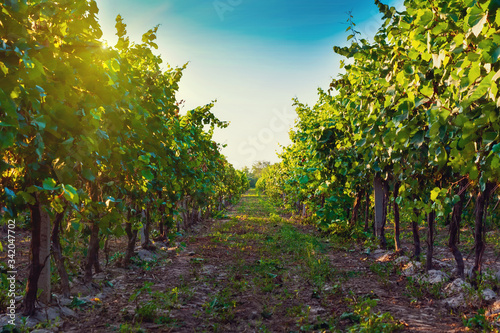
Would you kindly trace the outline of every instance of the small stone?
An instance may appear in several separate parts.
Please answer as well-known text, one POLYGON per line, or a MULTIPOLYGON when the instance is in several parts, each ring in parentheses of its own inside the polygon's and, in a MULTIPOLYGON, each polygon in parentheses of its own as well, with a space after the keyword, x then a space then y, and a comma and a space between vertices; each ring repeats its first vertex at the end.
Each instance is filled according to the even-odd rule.
POLYGON ((59 300, 59 304, 62 306, 68 306, 72 303, 72 299, 63 297, 59 300))
POLYGON ((44 321, 54 321, 58 318, 60 318, 60 313, 54 308, 40 308, 42 309, 37 309, 33 318, 34 319, 41 322, 44 321))
POLYGON ((402 272, 401 272, 403 276, 414 276, 420 269, 422 265, 422 263, 418 262, 409 262, 403 267, 402 272))
POLYGON ((398 265, 402 264, 403 265, 407 264, 410 260, 410 258, 406 256, 401 256, 397 258, 394 261, 394 263, 398 265))
POLYGON ((76 317, 76 312, 71 309, 67 307, 61 307, 60 312, 63 317, 76 317))
POLYGON ((460 295, 453 297, 443 300, 444 305, 451 309, 453 309, 464 308, 466 305, 465 300, 463 295, 460 295))
POLYGON ((486 301, 490 301, 496 298, 496 294, 493 290, 489 289, 484 289, 482 292, 482 298, 486 301))
POLYGON ((137 252, 137 256, 142 260, 148 262, 154 261, 156 258, 156 256, 150 251, 142 249, 139 249, 137 252))
POLYGON ((445 287, 444 290, 447 295, 450 295, 463 292, 465 288, 466 289, 470 289, 471 285, 463 280, 459 278, 457 278, 452 282, 445 287))
POLYGON ((437 270, 429 270, 428 273, 423 276, 421 280, 425 282, 427 282, 431 284, 435 284, 442 283, 449 279, 449 276, 445 273, 441 271, 437 270))
POLYGON ((123 281, 127 278, 125 276, 121 275, 122 276, 118 276, 112 280, 110 282, 113 288, 118 288, 122 285, 123 281))
POLYGON ((450 270, 453 269, 454 265, 455 265, 453 262, 449 261, 443 261, 435 259, 434 258, 433 265, 442 269, 450 270))

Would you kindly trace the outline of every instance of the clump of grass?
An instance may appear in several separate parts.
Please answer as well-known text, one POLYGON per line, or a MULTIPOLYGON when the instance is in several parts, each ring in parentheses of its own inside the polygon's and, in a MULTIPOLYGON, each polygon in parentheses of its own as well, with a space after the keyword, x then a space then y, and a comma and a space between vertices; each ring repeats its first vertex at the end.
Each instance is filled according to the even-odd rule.
POLYGON ((235 315, 235 310, 237 306, 237 300, 233 299, 231 291, 229 288, 225 288, 225 289, 213 295, 210 300, 203 304, 202 307, 206 315, 211 319, 215 320, 219 322, 228 322, 234 319, 235 315))
POLYGON ((379 300, 371 298, 373 295, 368 295, 361 300, 353 298, 352 301, 352 312, 344 312, 339 319, 344 320, 348 320, 354 324, 347 329, 347 332, 395 332, 402 329, 404 326, 401 322, 397 321, 391 314, 387 312, 383 313, 374 311, 379 300))
POLYGON ((438 283, 432 284, 426 281, 412 277, 407 277, 406 291, 406 295, 411 299, 411 303, 414 303, 425 298, 431 297, 435 299, 439 299, 443 298, 442 289, 444 283, 438 283))

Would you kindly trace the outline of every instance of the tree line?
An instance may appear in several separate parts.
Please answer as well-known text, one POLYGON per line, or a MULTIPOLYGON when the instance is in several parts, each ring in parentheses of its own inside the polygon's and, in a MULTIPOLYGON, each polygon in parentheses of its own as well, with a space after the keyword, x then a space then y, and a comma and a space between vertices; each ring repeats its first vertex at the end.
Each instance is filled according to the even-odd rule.
POLYGON ((211 112, 214 102, 180 114, 183 101, 177 100, 176 95, 185 65, 178 68, 162 65, 162 58, 154 54, 157 27, 145 32, 140 43, 130 42, 121 16, 116 19, 117 45, 110 47, 101 42, 102 33, 97 18, 98 8, 94 0, 72 1, 9 1, 0 4, 0 159, 1 185, 0 198, 3 222, 12 219, 24 222, 31 231, 30 265, 23 305, 24 315, 33 315, 39 290, 44 303, 50 299, 50 261, 54 262, 63 294, 69 297, 68 257, 78 244, 85 248, 84 281, 91 282, 93 274, 101 271, 98 255, 110 237, 126 236, 128 244, 121 264, 127 266, 133 254, 139 229, 143 248, 151 247, 152 227, 156 229, 155 237, 164 241, 177 229, 187 229, 196 221, 216 215, 229 204, 236 202, 249 185, 245 173, 235 169, 220 152, 221 146, 211 139, 215 127, 224 128, 229 124, 220 120, 211 112))
POLYGON ((456 260, 458 276, 464 277, 464 260, 458 245, 463 217, 473 220, 475 261, 471 276, 473 282, 480 278, 485 242, 485 220, 489 215, 495 223, 490 227, 498 227, 498 193, 500 170, 500 134, 498 80, 500 76, 500 5, 497 1, 473 0, 406 0, 402 12, 375 0, 384 21, 371 42, 362 37, 349 17, 350 46, 333 48, 335 52, 344 57, 340 65, 344 72, 333 80, 328 90, 319 90, 317 103, 311 107, 295 100, 298 117, 291 135, 292 144, 284 149, 280 162, 269 167, 256 186, 286 207, 312 217, 324 229, 352 238, 371 230, 383 249, 389 245, 385 233, 389 213, 394 223, 394 249, 401 251, 401 221, 410 223, 413 236, 413 255, 419 261, 421 257, 421 226, 426 226, 426 270, 431 269, 437 222, 449 225, 448 245, 456 260))

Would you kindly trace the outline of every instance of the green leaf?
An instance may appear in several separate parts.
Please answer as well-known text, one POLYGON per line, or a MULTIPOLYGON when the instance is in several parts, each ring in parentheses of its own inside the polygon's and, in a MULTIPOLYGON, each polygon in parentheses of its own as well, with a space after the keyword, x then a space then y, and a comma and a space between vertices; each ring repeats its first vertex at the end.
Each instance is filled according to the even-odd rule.
POLYGON ((109 140, 109 138, 108 134, 104 131, 100 129, 97 129, 97 132, 96 132, 98 136, 102 139, 109 140))
POLYGON ((480 77, 481 76, 481 72, 479 64, 479 62, 474 62, 471 66, 468 76, 470 82, 472 83, 476 81, 476 79, 480 77))
POLYGON ((492 79, 495 74, 495 72, 491 71, 486 77, 485 76, 474 91, 471 97, 467 100, 465 104, 466 106, 470 105, 470 104, 483 96, 488 90, 492 85, 492 79))
MULTIPOLYGON (((484 11, 479 6, 475 5, 470 9, 468 16, 468 20, 467 23, 471 28, 479 24, 485 15, 484 11)), ((476 2, 475 0, 472 2, 476 2)))
POLYGON ((26 192, 23 191, 16 193, 23 198, 24 202, 28 204, 33 205, 37 202, 36 201, 35 197, 26 192))
POLYGON ((404 113, 393 118, 392 121, 396 127, 400 125, 401 123, 407 119, 408 119, 408 113, 407 109, 404 113))
POLYGON ((76 231, 80 231, 81 227, 81 224, 79 222, 73 221, 70 223, 72 228, 76 231))
POLYGON ((68 139, 63 142, 62 141, 62 145, 68 146, 73 144, 74 140, 74 138, 72 137, 68 139))
POLYGON ((6 67, 4 62, 0 61, 0 69, 3 73, 5 77, 8 73, 8 68, 6 67))
POLYGON ((36 148, 35 151, 38 156, 38 160, 41 161, 45 149, 45 145, 41 135, 38 132, 35 138, 35 144, 36 148))
POLYGON ((303 176, 299 179, 299 183, 303 185, 304 184, 308 183, 309 179, 310 178, 306 175, 304 176, 303 176))
POLYGON ((37 125, 39 130, 41 130, 45 129, 46 125, 46 124, 44 116, 38 116, 40 117, 36 117, 32 122, 33 124, 37 125))
POLYGON ((148 169, 144 170, 142 170, 141 173, 144 178, 150 181, 150 180, 154 179, 154 176, 152 172, 148 169))
POLYGON ((491 168, 494 170, 498 170, 500 167, 500 157, 498 155, 494 155, 491 161, 491 168))
POLYGON ((438 35, 442 33, 444 31, 448 30, 449 27, 447 22, 440 22, 439 24, 435 26, 432 30, 432 34, 434 35, 438 35))
POLYGON ((473 164, 469 171, 469 176, 471 180, 475 180, 478 179, 479 175, 479 172, 476 166, 474 165, 473 164))
POLYGON ((6 149, 10 147, 14 144, 15 140, 15 132, 7 128, 2 128, 0 131, 0 149, 6 149))
POLYGON ((425 9, 422 13, 419 20, 417 20, 417 23, 422 26, 426 26, 433 20, 434 16, 433 12, 431 10, 427 9, 425 9))
POLYGON ((487 15, 486 12, 472 28, 472 33, 477 37, 479 36, 484 26, 487 21, 487 15))
POLYGON ((142 155, 138 157, 138 160, 143 162, 147 164, 151 163, 150 162, 150 157, 147 155, 142 155))
POLYGON ((424 141, 425 136, 425 132, 424 130, 420 130, 414 135, 410 142, 412 144, 419 148, 421 147, 424 141))
POLYGON ((117 15, 116 20, 115 29, 116 27, 116 35, 119 37, 124 37, 126 34, 126 24, 124 24, 121 15, 117 15))
POLYGON ((67 200, 75 204, 78 204, 79 202, 79 197, 77 191, 73 186, 69 185, 62 185, 64 196, 67 200))
POLYGON ((454 124, 459 127, 463 127, 465 123, 469 122, 468 121, 468 118, 462 114, 458 114, 454 120, 454 124))
POLYGON ((59 189, 59 186, 56 186, 57 184, 55 180, 51 178, 48 178, 43 181, 43 189, 48 190, 55 190, 59 189))
POLYGON ((436 151, 436 158, 435 160, 437 161, 439 168, 443 168, 446 163, 448 159, 448 155, 445 149, 441 147, 438 147, 436 151))
POLYGON ((412 67, 411 63, 406 63, 404 66, 404 70, 406 74, 410 75, 414 74, 415 71, 413 65, 412 67))
POLYGON ((88 180, 92 182, 95 180, 95 176, 94 175, 90 169, 84 169, 82 172, 82 176, 88 180))
POLYGON ((36 90, 40 93, 40 96, 45 97, 46 95, 45 90, 41 87, 37 85, 35 86, 36 90))

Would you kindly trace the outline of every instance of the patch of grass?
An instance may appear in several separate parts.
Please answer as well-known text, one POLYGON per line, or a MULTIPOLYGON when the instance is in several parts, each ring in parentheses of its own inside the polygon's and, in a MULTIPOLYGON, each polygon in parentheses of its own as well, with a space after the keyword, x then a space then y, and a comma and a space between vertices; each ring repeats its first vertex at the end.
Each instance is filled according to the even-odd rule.
POLYGON ((272 242, 275 246, 270 250, 275 253, 285 253, 291 255, 293 261, 297 262, 300 266, 301 275, 306 279, 312 282, 315 287, 320 288, 327 282, 333 280, 336 275, 335 270, 328 260, 321 255, 326 252, 326 245, 316 236, 310 234, 306 234, 299 231, 293 226, 285 223, 274 236, 272 242))
POLYGON ((211 319, 215 320, 219 322, 228 322, 234 319, 235 313, 235 309, 237 305, 237 301, 233 299, 230 289, 226 288, 212 296, 210 300, 204 303, 202 307, 206 315, 211 319))
POLYGON ((370 271, 371 271, 377 275, 380 283, 381 283, 385 286, 389 286, 389 279, 391 275, 395 270, 395 266, 392 262, 384 263, 380 263, 376 262, 369 266, 370 271))
POLYGON ((289 308, 287 308, 286 312, 289 316, 294 317, 302 317, 307 316, 308 318, 310 311, 310 306, 299 304, 300 305, 293 306, 289 308))
POLYGON ((413 303, 419 300, 426 298, 442 299, 443 297, 442 291, 443 283, 438 283, 432 284, 428 282, 420 280, 416 278, 412 277, 407 277, 406 291, 406 295, 412 300, 409 302, 413 303))
POLYGON ((239 221, 236 219, 231 219, 231 220, 224 222, 220 228, 220 231, 223 232, 228 232, 230 231, 239 224, 239 221))
POLYGON ((346 280, 357 277, 363 276, 364 274, 362 271, 352 270, 348 271, 341 271, 337 274, 342 278, 340 279, 346 280))
POLYGON ((341 315, 341 319, 348 319, 354 324, 347 329, 347 332, 395 332, 402 329, 404 326, 398 321, 388 312, 383 313, 379 312, 375 312, 374 308, 375 308, 379 300, 375 299, 367 298, 359 302, 355 299, 352 308, 353 308, 353 312, 346 312, 341 315))
POLYGON ((176 287, 170 290, 162 291, 152 291, 151 287, 153 286, 153 282, 145 282, 143 286, 135 291, 129 299, 129 302, 135 302, 136 307, 134 320, 138 322, 153 322, 159 324, 170 324, 176 322, 169 315, 170 310, 180 307, 180 289, 176 287), (144 300, 139 301, 140 297, 144 300))
POLYGON ((405 289, 406 291, 405 295, 411 299, 410 303, 413 303, 419 300, 423 299, 424 295, 425 297, 426 292, 422 287, 422 285, 415 279, 411 277, 408 277, 406 287, 405 289))
POLYGON ((125 324, 120 324, 119 329, 118 327, 118 332, 123 333, 146 333, 147 331, 141 328, 139 323, 138 322, 135 326, 131 326, 131 325, 127 323, 123 323, 125 324))
POLYGON ((335 271, 332 265, 328 261, 324 259, 319 258, 316 260, 313 259, 308 261, 309 273, 308 271, 309 277, 315 287, 322 288, 326 282, 333 281, 336 275, 335 271))
POLYGON ((132 256, 130 259, 132 263, 132 264, 145 271, 150 271, 155 267, 161 266, 165 264, 166 263, 166 259, 159 256, 156 256, 150 260, 149 261, 140 259, 138 256, 132 256))

